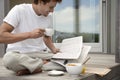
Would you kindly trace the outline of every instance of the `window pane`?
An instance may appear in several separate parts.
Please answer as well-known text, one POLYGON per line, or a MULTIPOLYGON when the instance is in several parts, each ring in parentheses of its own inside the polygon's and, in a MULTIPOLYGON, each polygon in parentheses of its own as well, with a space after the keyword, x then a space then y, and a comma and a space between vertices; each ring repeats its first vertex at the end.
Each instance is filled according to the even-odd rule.
POLYGON ((97 0, 80 0, 79 4, 80 2, 79 9, 79 15, 80 13, 79 18, 79 29, 80 35, 83 35, 84 37, 84 42, 91 43, 91 42, 98 43, 99 43, 99 39, 100 29, 100 3, 99 2, 101 1, 97 0))
POLYGON ((99 2, 101 1, 97 0, 68 0, 70 1, 66 0, 63 0, 62 4, 60 4, 60 5, 56 7, 54 15, 54 22, 55 34, 53 38, 54 40, 54 42, 60 42, 63 40, 61 39, 77 36, 81 36, 82 34, 83 38, 83 41, 86 43, 99 43, 100 24, 100 17, 99 10, 100 12, 99 7, 100 3, 99 2))
POLYGON ((54 19, 53 17, 54 21, 54 25, 53 23, 55 30, 54 41, 57 42, 61 42, 63 38, 64 39, 65 38, 75 36, 73 35, 74 29, 74 23, 75 25, 74 20, 74 5, 73 7, 74 2, 73 1, 75 0, 68 0, 70 1, 66 0, 62 0, 64 1, 60 4, 59 3, 55 10, 54 15, 54 19))

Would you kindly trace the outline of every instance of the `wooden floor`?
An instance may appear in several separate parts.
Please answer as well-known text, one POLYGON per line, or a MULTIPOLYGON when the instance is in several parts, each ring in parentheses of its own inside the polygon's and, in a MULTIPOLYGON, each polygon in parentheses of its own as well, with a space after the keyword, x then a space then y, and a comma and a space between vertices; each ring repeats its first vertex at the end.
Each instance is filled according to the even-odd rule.
POLYGON ((86 64, 87 67, 91 67, 104 68, 109 68, 113 69, 113 72, 109 73, 106 77, 100 78, 102 77, 95 78, 98 77, 94 74, 87 74, 87 73, 78 77, 73 76, 75 77, 68 75, 70 74, 65 73, 65 75, 61 76, 48 76, 47 72, 45 72, 37 74, 32 75, 20 76, 20 77, 15 75, 15 73, 6 69, 3 65, 2 59, 0 57, 0 80, 108 80, 108 79, 112 80, 120 80, 120 79, 117 79, 117 74, 115 71, 116 69, 120 69, 120 67, 118 63, 115 63, 115 57, 114 55, 102 54, 89 54, 88 56, 92 57, 91 58, 86 64), (113 79, 113 77, 108 77, 112 75, 115 75, 116 77, 116 78, 116 79, 113 79))

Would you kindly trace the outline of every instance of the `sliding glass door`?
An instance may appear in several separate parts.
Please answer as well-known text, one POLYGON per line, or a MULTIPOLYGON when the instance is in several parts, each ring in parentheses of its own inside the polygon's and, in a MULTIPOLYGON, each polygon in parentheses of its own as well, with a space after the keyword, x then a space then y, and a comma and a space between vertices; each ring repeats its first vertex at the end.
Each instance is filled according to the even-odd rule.
POLYGON ((92 47, 92 52, 102 52, 102 4, 101 0, 80 0, 79 3, 79 15, 80 13, 79 18, 79 34, 83 36, 84 37, 84 41, 85 45, 91 45, 92 47))
POLYGON ((102 52, 102 1, 100 0, 68 0, 70 1, 66 0, 63 0, 62 4, 58 4, 60 5, 56 7, 54 15, 54 23, 53 23, 55 30, 55 34, 53 38, 55 42, 59 43, 65 38, 73 37, 78 36, 83 36, 83 39, 84 45, 91 45, 92 47, 91 51, 94 52, 102 52))

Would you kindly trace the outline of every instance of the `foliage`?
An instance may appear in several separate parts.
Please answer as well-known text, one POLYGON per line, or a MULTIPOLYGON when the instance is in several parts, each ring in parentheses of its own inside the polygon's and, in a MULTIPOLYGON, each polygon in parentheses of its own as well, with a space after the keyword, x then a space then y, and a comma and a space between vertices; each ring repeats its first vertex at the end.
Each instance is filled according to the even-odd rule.
POLYGON ((61 43, 63 39, 68 38, 79 36, 83 36, 83 42, 88 43, 98 43, 99 41, 99 34, 97 33, 78 33, 80 34, 71 33, 57 32, 56 32, 53 37, 54 41, 54 42, 61 43))

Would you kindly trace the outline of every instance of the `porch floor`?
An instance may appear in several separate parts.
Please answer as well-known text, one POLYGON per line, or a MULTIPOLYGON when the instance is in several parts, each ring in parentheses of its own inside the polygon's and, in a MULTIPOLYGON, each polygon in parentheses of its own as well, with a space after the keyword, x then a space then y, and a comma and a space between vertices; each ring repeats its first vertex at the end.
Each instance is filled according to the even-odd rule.
POLYGON ((30 75, 20 76, 16 76, 14 72, 7 70, 3 65, 2 58, 0 58, 0 80, 120 80, 120 72, 119 74, 120 70, 120 65, 117 63, 115 63, 115 57, 114 55, 104 54, 89 54, 88 56, 92 57, 91 58, 86 64, 86 69, 87 67, 100 68, 110 68, 111 70, 111 72, 110 72, 106 75, 102 77, 99 76, 95 74, 91 73, 86 73, 83 75, 78 76, 80 77, 72 76, 71 76, 67 73, 66 73, 62 76, 48 76, 47 72, 40 73, 38 74, 30 75))

